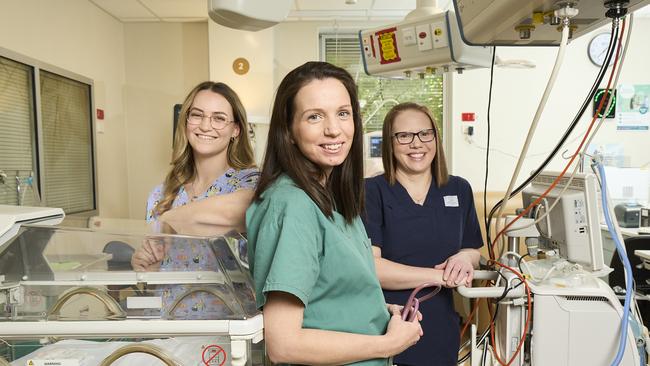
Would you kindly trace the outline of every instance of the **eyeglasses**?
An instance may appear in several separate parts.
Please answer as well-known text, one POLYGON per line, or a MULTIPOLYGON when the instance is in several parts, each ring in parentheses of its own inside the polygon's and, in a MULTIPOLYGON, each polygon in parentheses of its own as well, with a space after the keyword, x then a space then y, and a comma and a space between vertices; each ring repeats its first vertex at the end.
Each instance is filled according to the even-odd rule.
POLYGON ((435 138, 435 134, 434 129, 426 129, 420 131, 416 133, 410 132, 398 132, 394 134, 394 136, 399 144, 405 145, 410 144, 414 141, 415 136, 417 135, 420 141, 424 143, 433 141, 435 138))
POLYGON ((219 130, 224 128, 230 123, 235 121, 232 120, 228 120, 226 115, 217 113, 210 115, 205 115, 199 111, 194 110, 189 113, 187 119, 187 123, 193 125, 200 125, 205 118, 209 118, 212 128, 219 130))

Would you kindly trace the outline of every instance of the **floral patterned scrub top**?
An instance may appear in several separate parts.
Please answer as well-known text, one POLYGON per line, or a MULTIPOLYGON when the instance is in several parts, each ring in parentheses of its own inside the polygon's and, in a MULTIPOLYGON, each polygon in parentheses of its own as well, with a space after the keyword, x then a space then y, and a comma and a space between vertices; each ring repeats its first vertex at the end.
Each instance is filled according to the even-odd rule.
MULTIPOLYGON (((171 314, 170 307, 178 297, 186 293, 191 286, 185 285, 169 285, 157 287, 162 294, 163 311, 162 315, 166 317, 188 319, 212 319, 230 313, 229 304, 223 303, 228 299, 220 299, 211 294, 200 292, 194 293, 180 302, 171 314)), ((201 245, 191 244, 187 241, 175 239, 167 249, 165 256, 160 265, 160 271, 220 271, 219 265, 212 246, 206 242, 201 245)), ((238 170, 229 168, 223 175, 216 179, 206 191, 193 201, 201 200, 215 195, 232 193, 241 189, 255 190, 259 176, 259 169, 253 168, 238 170)), ((155 187, 148 197, 147 203, 146 220, 153 223, 158 219, 153 210, 163 196, 163 184, 155 187)), ((180 207, 191 202, 190 195, 182 186, 173 203, 172 208, 180 207)), ((228 290, 224 288, 217 292, 223 292, 228 290)))

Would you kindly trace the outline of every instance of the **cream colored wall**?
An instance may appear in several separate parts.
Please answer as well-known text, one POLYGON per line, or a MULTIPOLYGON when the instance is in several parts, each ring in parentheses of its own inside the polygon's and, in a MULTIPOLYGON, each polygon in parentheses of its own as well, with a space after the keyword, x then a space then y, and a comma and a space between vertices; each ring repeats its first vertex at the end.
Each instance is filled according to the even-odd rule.
POLYGON ((332 24, 324 22, 286 22, 273 27, 275 43, 274 68, 274 90, 278 86, 283 77, 294 68, 308 61, 312 61, 319 60, 319 30, 332 24))
MULTIPOLYGON (((319 59, 318 33, 325 29, 342 31, 370 27, 376 24, 334 24, 330 22, 288 22, 260 32, 243 32, 222 27, 212 23, 136 23, 122 24, 85 0, 3 0, 0 13, 0 46, 7 49, 93 79, 95 83, 95 105, 105 110, 104 133, 97 134, 97 153, 100 215, 108 217, 143 218, 146 197, 152 187, 161 182, 167 169, 171 150, 172 105, 180 102, 191 87, 205 79, 225 81, 239 93, 250 115, 268 119, 275 89, 286 73, 303 62, 319 59), (251 63, 250 72, 243 77, 232 72, 232 63, 236 57, 246 57, 251 63)), ((554 61, 555 48, 498 48, 498 55, 505 59, 526 58, 539 65, 534 70, 496 69, 492 115, 492 146, 499 150, 492 153, 489 190, 504 190, 513 168, 519 151, 554 61)), ((477 191, 482 186, 486 125, 485 114, 489 70, 475 70, 454 76, 451 110, 453 173, 468 178, 477 191), (474 142, 469 144, 461 133, 460 112, 477 112, 474 142)), ((584 36, 571 43, 558 81, 541 121, 538 133, 522 172, 526 174, 539 164, 574 115, 597 71, 586 57, 586 47, 591 37, 584 36)), ((620 82, 648 83, 650 76, 645 66, 647 54, 642 35, 650 33, 650 19, 636 19, 631 49, 620 82)), ((616 131, 614 121, 607 121, 595 142, 623 143, 633 166, 647 163, 647 144, 649 132, 616 131)), ((257 127, 257 160, 261 161, 268 126, 257 127)), ((552 167, 560 166, 557 158, 552 167)))
MULTIPOLYGON (((210 62, 210 75, 212 79, 222 81, 230 85, 240 96, 250 116, 259 117, 267 121, 270 117, 275 90, 285 75, 294 68, 308 61, 319 60, 319 35, 321 31, 355 33, 360 29, 373 26, 378 23, 359 23, 319 21, 311 22, 289 22, 281 23, 269 29, 257 32, 248 32, 235 30, 223 27, 213 22, 209 22, 210 62), (245 57, 250 63, 250 72, 245 75, 236 75, 232 69, 232 62, 239 57, 245 57)), ((268 124, 256 124, 254 128, 256 137, 255 152, 257 162, 262 163, 268 132, 268 124)))
POLYGON ((129 217, 135 219, 144 218, 147 197, 152 188, 162 182, 168 170, 172 152, 173 104, 182 103, 187 93, 197 84, 208 79, 208 30, 207 21, 198 23, 128 23, 124 24, 126 77, 125 93, 127 122, 127 161, 129 193, 129 217))
POLYGON ((273 89, 274 50, 273 29, 268 29, 255 32, 242 31, 224 27, 209 21, 209 60, 210 79, 226 83, 238 93, 249 115, 258 116, 267 116, 269 112, 268 106, 269 96, 273 89), (246 58, 251 66, 247 74, 241 75, 236 74, 232 67, 234 60, 240 57, 246 58))
POLYGON ((128 193, 128 184, 126 162, 125 126, 123 85, 125 81, 124 46, 124 36, 122 24, 86 0, 3 0, 0 4, 0 46, 23 55, 89 78, 95 80, 95 107, 105 110, 104 133, 96 135, 97 147, 97 167, 99 212, 108 217, 126 217, 128 213, 127 201, 128 193))
MULTIPOLYGON (((505 191, 511 176, 533 117, 551 71, 557 52, 556 48, 512 48, 499 47, 496 54, 503 59, 528 59, 538 66, 534 69, 517 69, 495 68, 491 119, 491 147, 497 150, 491 152, 488 190, 505 191)), ((587 58, 587 46, 594 34, 609 31, 607 27, 576 39, 569 44, 559 76, 541 119, 518 181, 519 183, 542 162, 571 122, 592 84, 599 69, 587 58)), ((477 192, 483 189, 485 151, 487 128, 486 114, 489 77, 489 69, 468 71, 461 75, 453 75, 452 119, 453 143, 453 173, 467 178, 477 192), (461 131, 463 124, 460 120, 461 112, 476 112, 474 143, 468 143, 461 131)), ((629 51, 619 83, 650 84, 650 72, 647 66, 649 56, 646 37, 650 32, 650 18, 636 18, 629 51)), ((630 160, 630 166, 640 166, 650 161, 648 145, 650 131, 617 131, 615 119, 605 121, 594 142, 598 144, 615 143, 622 144, 630 160)), ((591 102, 575 131, 585 132, 592 109, 591 102)), ((573 153, 580 142, 573 133, 566 148, 573 153)), ((550 168, 556 170, 563 168, 565 160, 558 157, 551 163, 550 168)), ((602 85, 606 85, 607 76, 602 85)))
POLYGON ((262 163, 265 145, 268 133, 268 121, 270 117, 270 103, 274 89, 274 51, 274 28, 267 29, 256 32, 241 31, 227 28, 210 21, 208 25, 209 31, 209 59, 210 79, 228 84, 239 96, 246 110, 250 120, 259 121, 252 126, 255 133, 254 148, 255 156, 258 166, 262 163), (250 67, 248 72, 243 75, 236 74, 233 69, 233 62, 240 56, 248 60, 250 67))

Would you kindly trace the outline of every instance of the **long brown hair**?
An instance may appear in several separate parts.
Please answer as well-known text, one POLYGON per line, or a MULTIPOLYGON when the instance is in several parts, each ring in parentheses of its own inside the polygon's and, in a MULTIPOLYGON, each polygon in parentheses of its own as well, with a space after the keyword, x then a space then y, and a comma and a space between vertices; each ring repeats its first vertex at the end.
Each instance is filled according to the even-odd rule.
POLYGON ((248 124, 245 110, 237 94, 226 84, 219 82, 205 81, 193 88, 185 99, 180 111, 176 128, 172 156, 171 168, 165 179, 163 186, 163 197, 154 209, 155 215, 160 215, 171 208, 181 186, 193 180, 196 175, 196 168, 192 148, 187 138, 186 131, 186 126, 189 112, 199 91, 208 90, 224 97, 232 108, 234 121, 240 129, 239 137, 230 140, 227 150, 227 161, 229 166, 235 169, 245 169, 255 166, 254 156, 248 133, 248 124))
POLYGON ((390 185, 394 185, 396 180, 396 160, 394 156, 394 152, 392 139, 394 135, 394 121, 401 112, 408 110, 414 110, 424 113, 429 119, 432 125, 436 141, 436 154, 432 162, 432 173, 438 187, 441 187, 447 184, 449 177, 446 165, 446 162, 442 144, 439 138, 440 134, 439 129, 429 109, 425 106, 410 102, 395 105, 386 115, 384 119, 382 134, 382 159, 385 171, 384 176, 390 185))
POLYGON ((288 73, 279 85, 274 102, 270 124, 267 147, 262 171, 254 199, 259 200, 263 192, 283 173, 288 175, 317 205, 326 217, 332 218, 333 210, 339 212, 349 224, 363 211, 364 203, 362 128, 362 124, 356 86, 350 74, 343 69, 325 62, 307 62, 288 73), (291 129, 295 112, 295 97, 301 88, 313 80, 321 80, 333 78, 341 82, 349 94, 353 114, 354 134, 351 148, 348 155, 341 165, 334 167, 324 187, 319 181, 326 175, 320 167, 305 157, 296 145, 292 143, 291 129))

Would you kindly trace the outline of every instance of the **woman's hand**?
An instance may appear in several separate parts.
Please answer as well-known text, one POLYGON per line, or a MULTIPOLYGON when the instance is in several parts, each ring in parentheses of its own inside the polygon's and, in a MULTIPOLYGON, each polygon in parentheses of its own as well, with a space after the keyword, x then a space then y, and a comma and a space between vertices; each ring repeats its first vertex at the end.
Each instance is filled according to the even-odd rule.
POLYGON ((391 355, 398 354, 417 343, 423 334, 423 332, 419 322, 423 316, 418 312, 417 318, 412 321, 404 321, 401 317, 401 310, 402 306, 394 305, 387 305, 392 315, 387 328, 386 336, 391 338, 390 345, 395 347, 390 353, 391 355))
POLYGON ((142 246, 136 250, 131 259, 132 268, 136 271, 158 271, 161 262, 164 258, 165 254, 165 244, 156 239, 148 238, 143 241, 142 246))
MULTIPOLYGON (((396 311, 401 315, 404 306, 395 304, 387 304, 387 308, 390 314, 392 315, 396 311)), ((422 314, 419 310, 417 313, 417 320, 420 321, 422 320, 422 314)))
POLYGON ((461 285, 471 286, 474 273, 473 254, 462 250, 460 252, 450 257, 444 262, 434 266, 434 269, 444 270, 442 278, 444 286, 451 288, 457 287, 461 285))

